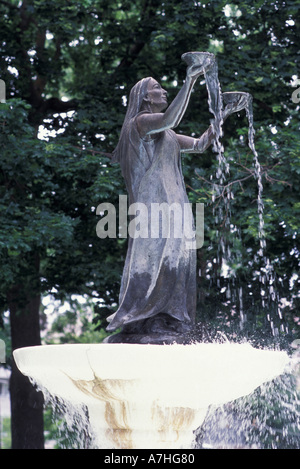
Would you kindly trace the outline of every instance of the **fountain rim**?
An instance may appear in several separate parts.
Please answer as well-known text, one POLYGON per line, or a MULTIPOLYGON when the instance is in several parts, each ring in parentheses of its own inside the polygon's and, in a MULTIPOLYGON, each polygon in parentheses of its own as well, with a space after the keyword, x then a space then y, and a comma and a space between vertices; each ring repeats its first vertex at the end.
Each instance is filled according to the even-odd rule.
MULTIPOLYGON (((13 355, 16 365, 20 369, 26 360, 25 355, 28 356, 32 354, 41 353, 40 357, 45 356, 51 351, 56 352, 56 356, 60 354, 71 356, 70 351, 77 351, 74 354, 74 360, 84 354, 101 352, 105 351, 105 355, 114 361, 120 357, 123 361, 127 351, 128 359, 141 361, 140 351, 146 361, 156 357, 159 351, 160 367, 169 363, 170 360, 178 358, 182 365, 192 359, 196 363, 200 359, 203 351, 203 356, 209 357, 212 362, 217 358, 224 360, 224 356, 220 355, 220 351, 228 352, 228 357, 235 357, 235 353, 242 351, 252 353, 253 355, 261 353, 267 354, 276 353, 282 356, 287 355, 285 351, 255 348, 249 342, 237 343, 227 342, 223 343, 213 342, 198 342, 187 344, 179 344, 175 343, 169 344, 162 344, 105 343, 100 343, 44 344, 19 348, 13 351, 13 355)), ((51 360, 47 364, 51 369, 51 360)))
MULTIPOLYGON (((153 397, 153 393, 159 390, 160 400, 169 405, 171 401, 176 407, 192 406, 196 408, 214 404, 220 405, 252 393, 256 388, 286 372, 289 361, 286 352, 256 349, 248 343, 228 343, 167 344, 163 346, 158 344, 121 344, 117 343, 75 344, 56 344, 40 345, 16 349, 13 353, 16 365, 22 374, 28 377, 42 389, 47 389, 51 395, 61 396, 68 400, 66 393, 74 396, 69 386, 71 381, 80 383, 87 382, 115 383, 129 388, 129 395, 133 383, 147 389, 148 400, 153 397), (263 361, 260 354, 265 355, 263 361), (52 356, 50 350, 55 350, 52 356), (178 388, 178 382, 183 384, 178 388), (222 394, 218 393, 222 388, 222 394)), ((82 397, 78 396, 77 401, 81 403, 82 397)))

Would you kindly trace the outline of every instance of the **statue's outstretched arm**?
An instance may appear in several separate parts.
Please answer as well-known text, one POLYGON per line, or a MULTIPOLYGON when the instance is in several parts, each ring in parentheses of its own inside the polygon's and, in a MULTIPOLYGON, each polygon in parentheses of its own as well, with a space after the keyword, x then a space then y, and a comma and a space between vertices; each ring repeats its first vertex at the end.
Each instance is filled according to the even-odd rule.
POLYGON ((202 153, 210 146, 213 141, 214 137, 213 126, 212 128, 212 124, 204 133, 203 135, 198 138, 193 138, 193 137, 177 134, 177 139, 181 148, 181 152, 190 153, 202 153))
MULTIPOLYGON (((199 138, 195 138, 188 136, 177 134, 177 138, 182 152, 189 153, 203 153, 212 143, 215 137, 214 128, 211 124, 210 126, 199 138)), ((223 99, 225 102, 226 106, 223 112, 223 124, 226 120, 232 113, 240 111, 246 107, 248 102, 251 97, 248 93, 242 92, 228 92, 223 94, 223 99)))
POLYGON ((142 137, 148 135, 164 131, 165 130, 174 128, 178 126, 184 114, 188 104, 192 90, 197 78, 200 74, 198 70, 194 67, 188 67, 186 79, 184 84, 175 98, 164 113, 160 112, 147 113, 139 115, 137 122, 139 132, 142 137))

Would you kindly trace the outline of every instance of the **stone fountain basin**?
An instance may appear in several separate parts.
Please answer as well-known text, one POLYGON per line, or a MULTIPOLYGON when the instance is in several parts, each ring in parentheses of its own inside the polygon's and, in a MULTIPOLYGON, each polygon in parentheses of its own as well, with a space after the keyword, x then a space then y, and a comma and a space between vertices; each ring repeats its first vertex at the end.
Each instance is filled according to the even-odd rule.
POLYGON ((82 400, 82 392, 76 393, 74 389, 74 381, 93 381, 96 377, 101 380, 119 380, 130 383, 146 382, 149 387, 144 399, 157 395, 158 399, 168 404, 202 406, 224 403, 248 394, 265 382, 271 380, 283 372, 289 361, 286 352, 256 349, 248 344, 204 344, 189 345, 105 344, 80 344, 48 345, 22 348, 14 351, 14 357, 17 365, 21 372, 52 393, 67 399, 76 399, 79 395, 82 400))
POLYGON ((14 358, 20 371, 27 376, 40 388, 75 405, 87 405, 94 427, 102 425, 107 435, 113 436, 111 443, 105 442, 106 447, 125 448, 146 448, 145 441, 153 448, 186 446, 188 442, 180 443, 179 428, 186 426, 185 431, 190 433, 203 423, 208 407, 212 404, 220 405, 251 393, 265 382, 269 381, 284 372, 289 362, 288 356, 285 352, 255 349, 248 344, 203 344, 182 345, 112 344, 81 344, 49 345, 23 348, 14 351, 14 358), (141 429, 144 425, 153 426, 152 419, 156 420, 156 428, 149 442, 149 432, 140 444, 131 438, 135 431, 140 439, 142 433, 141 429), (175 436, 169 435, 172 428, 175 436), (163 433, 165 441, 161 443, 163 433))

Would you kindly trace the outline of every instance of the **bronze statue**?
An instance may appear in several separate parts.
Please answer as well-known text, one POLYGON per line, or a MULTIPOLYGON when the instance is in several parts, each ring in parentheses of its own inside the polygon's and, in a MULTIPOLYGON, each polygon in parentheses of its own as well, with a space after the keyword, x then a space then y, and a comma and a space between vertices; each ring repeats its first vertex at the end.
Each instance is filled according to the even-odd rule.
MULTIPOLYGON (((214 140, 216 131, 213 122, 204 134, 198 138, 177 134, 172 130, 178 126, 184 114, 197 78, 216 62, 213 54, 196 52, 184 54, 183 59, 188 63, 186 81, 168 108, 167 93, 156 80, 151 77, 140 80, 131 90, 127 109, 118 144, 113 154, 113 161, 120 164, 129 197, 129 204, 142 203, 151 210, 151 204, 165 203, 169 206, 187 207, 189 203, 181 169, 181 153, 203 153, 214 140)), ((121 327, 121 333, 108 337, 107 342, 144 342, 161 343, 175 340, 186 333, 195 324, 196 298, 196 249, 187 244, 186 236, 162 236, 160 231, 159 237, 129 237, 127 255, 121 284, 118 310, 108 318, 109 324, 106 330, 113 331, 121 327)), ((245 104, 244 93, 227 93, 228 104, 222 114, 223 121, 230 113, 242 109, 245 104)), ((193 225, 192 212, 183 222, 193 225)))

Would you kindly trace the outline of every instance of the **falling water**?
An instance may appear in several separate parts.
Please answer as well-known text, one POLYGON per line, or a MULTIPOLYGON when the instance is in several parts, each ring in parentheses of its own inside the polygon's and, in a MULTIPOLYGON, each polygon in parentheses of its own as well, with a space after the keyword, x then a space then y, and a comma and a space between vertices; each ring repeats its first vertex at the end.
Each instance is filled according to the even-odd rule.
POLYGON ((223 184, 224 180, 224 173, 229 173, 229 166, 225 159, 224 154, 224 149, 220 139, 222 137, 223 133, 222 127, 223 123, 223 101, 222 96, 221 89, 218 77, 218 69, 217 62, 215 61, 209 69, 205 71, 205 78, 208 95, 208 100, 209 108, 210 112, 214 115, 214 119, 211 120, 211 124, 213 128, 215 137, 213 144, 213 150, 217 153, 218 163, 217 176, 220 181, 220 184, 223 184))
MULTIPOLYGON (((223 134, 222 128, 223 122, 223 99, 220 85, 218 77, 218 68, 217 63, 215 60, 209 68, 205 70, 205 78, 208 95, 209 110, 215 118, 210 121, 216 135, 213 145, 213 149, 217 154, 217 164, 216 177, 218 181, 214 186, 214 190, 213 201, 222 199, 222 203, 217 203, 217 213, 215 213, 215 217, 219 238, 218 257, 217 262, 221 267, 223 272, 223 276, 228 278, 228 284, 226 290, 226 297, 234 302, 238 302, 240 315, 240 325, 242 329, 247 317, 243 309, 243 289, 239 286, 235 286, 235 278, 230 279, 230 275, 228 275, 229 264, 233 260, 230 245, 227 239, 227 233, 231 233, 235 232, 238 237, 240 231, 238 227, 233 225, 230 219, 230 203, 234 196, 230 184, 226 184, 226 178, 230 172, 230 166, 224 154, 224 148, 221 141, 223 134)), ((253 154, 254 172, 254 177, 256 178, 258 191, 257 198, 257 208, 259 221, 258 226, 259 249, 257 253, 254 257, 254 261, 258 264, 259 260, 263 261, 263 266, 259 268, 260 272, 259 277, 262 302, 262 306, 269 309, 267 316, 273 335, 278 335, 278 328, 275 327, 271 311, 275 309, 278 313, 278 319, 282 319, 279 303, 279 296, 276 292, 274 270, 270 260, 265 254, 266 248, 266 240, 264 228, 264 209, 263 194, 262 171, 254 141, 255 132, 253 118, 252 96, 248 94, 245 109, 248 122, 248 144, 253 154)), ((281 323, 281 330, 285 329, 281 323)))
POLYGON ((54 442, 61 449, 88 449, 93 447, 94 441, 93 431, 90 424, 88 410, 84 404, 78 406, 78 403, 74 404, 69 400, 50 394, 46 387, 44 387, 41 383, 37 384, 34 380, 30 378, 30 381, 37 390, 43 393, 44 401, 44 408, 50 415, 53 428, 52 433, 51 441, 46 443, 45 447, 49 446, 52 447, 54 442))
POLYGON ((288 332, 284 327, 282 315, 280 307, 280 299, 276 287, 276 281, 273 266, 265 251, 266 249, 266 241, 264 227, 264 211, 263 192, 262 173, 257 152, 255 146, 254 139, 255 131, 253 123, 253 118, 252 97, 250 94, 246 107, 246 113, 249 125, 248 138, 248 143, 254 157, 255 176, 257 180, 258 190, 257 204, 259 220, 259 229, 258 231, 260 247, 257 255, 263 260, 263 267, 260 268, 259 280, 261 285, 260 292, 261 290, 262 305, 264 308, 268 308, 267 316, 272 332, 273 336, 277 336, 279 332, 278 328, 274 325, 274 320, 280 321, 281 323, 280 327, 282 332, 288 332), (277 318, 274 317, 274 309, 276 312, 277 318))
POLYGON ((212 406, 203 425, 196 433, 197 448, 204 449, 300 449, 300 395, 295 384, 295 375, 287 374, 265 384, 255 391, 251 396, 247 396, 225 405, 217 407, 212 406))
MULTIPOLYGON (((216 198, 222 197, 222 185, 224 184, 226 177, 230 170, 229 164, 226 160, 224 153, 224 148, 221 139, 223 135, 223 131, 222 127, 223 123, 223 99, 218 76, 218 66, 215 60, 211 67, 205 71, 205 78, 208 95, 208 100, 209 110, 213 115, 215 119, 211 119, 211 125, 213 129, 215 137, 213 144, 213 149, 217 154, 217 159, 218 163, 216 175, 218 182, 215 186, 216 195, 213 196, 216 198)), ((221 222, 224 216, 222 204, 218 204, 218 213, 216 216, 216 223, 221 222)), ((227 213, 231 196, 227 190, 227 195, 224 199, 225 205, 225 213, 227 213)), ((221 257, 225 255, 226 246, 223 238, 221 236, 220 241, 220 247, 222 251, 221 257)))
POLYGON ((260 249, 258 254, 263 257, 264 250, 266 246, 265 236, 264 229, 264 205, 262 197, 263 191, 262 176, 261 171, 261 167, 258 156, 255 146, 254 139, 255 131, 253 123, 253 111, 252 104, 253 98, 249 93, 248 97, 249 96, 246 107, 246 112, 249 124, 248 139, 249 146, 252 151, 254 156, 255 176, 257 178, 258 190, 258 198, 257 200, 258 204, 259 226, 259 231, 260 249))
POLYGON ((227 238, 230 233, 234 232, 239 233, 238 228, 232 224, 230 217, 230 204, 234 196, 230 185, 226 184, 230 170, 230 165, 224 154, 224 148, 221 139, 223 135, 223 97, 218 76, 218 68, 216 60, 211 67, 205 71, 205 78, 208 95, 208 99, 209 111, 215 116, 211 121, 215 136, 213 144, 213 150, 217 155, 217 165, 216 176, 217 182, 214 186, 213 202, 218 201, 214 210, 215 221, 217 229, 217 235, 219 239, 218 252, 216 263, 221 269, 221 274, 227 282, 226 289, 226 299, 234 302, 236 298, 239 302, 240 316, 240 323, 242 327, 245 320, 245 316, 243 312, 242 289, 240 288, 236 289, 234 284, 235 279, 230 276, 228 271, 230 262, 232 259, 232 251, 227 238))

